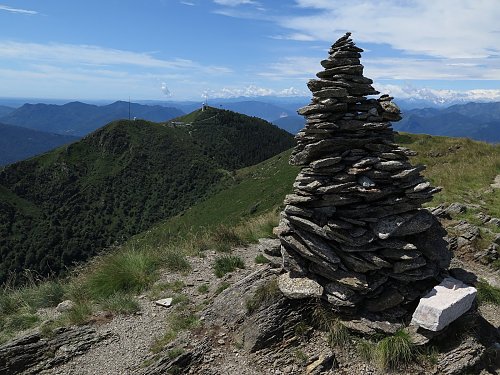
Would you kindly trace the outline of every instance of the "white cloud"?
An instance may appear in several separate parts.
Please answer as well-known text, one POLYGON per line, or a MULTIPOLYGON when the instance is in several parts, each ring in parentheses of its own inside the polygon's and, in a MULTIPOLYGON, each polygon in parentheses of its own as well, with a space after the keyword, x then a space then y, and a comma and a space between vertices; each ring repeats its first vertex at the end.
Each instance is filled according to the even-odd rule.
MULTIPOLYGON (((453 59, 435 58, 419 59, 407 57, 381 58, 368 58, 362 60, 365 76, 375 80, 500 80, 500 58, 478 59, 474 58, 462 59, 453 59)), ((288 79, 301 80, 305 83, 309 79, 314 78, 316 73, 324 69, 319 63, 322 58, 326 58, 327 54, 323 51, 323 56, 313 57, 295 56, 285 57, 278 62, 268 64, 265 69, 256 74, 272 80, 283 80, 288 79)))
POLYGON ((0 10, 6 11, 11 13, 29 15, 34 15, 39 13, 37 11, 21 9, 9 7, 10 6, 0 4, 0 10))
POLYGON ((47 44, 27 43, 8 41, 0 41, 0 58, 5 59, 10 59, 41 62, 48 62, 58 64, 85 64, 98 66, 115 65, 126 65, 147 68, 176 69, 197 69, 208 74, 223 74, 230 73, 231 69, 220 66, 206 66, 188 59, 179 59, 166 60, 155 58, 152 54, 122 50, 105 48, 99 46, 62 44, 55 43, 47 44))
POLYGON ((181 4, 189 6, 195 6, 196 4, 191 2, 185 1, 180 1, 181 4))
POLYGON ((435 103, 459 102, 482 101, 500 101, 500 89, 489 89, 457 90, 449 90, 424 88, 420 88, 409 85, 402 86, 389 84, 387 85, 377 85, 377 89, 382 93, 386 93, 400 99, 414 99, 431 101, 435 103))
POLYGON ((296 96, 307 95, 306 91, 302 91, 293 87, 282 89, 274 89, 262 87, 259 87, 255 85, 250 85, 242 88, 226 87, 220 90, 209 90, 210 97, 224 98, 247 97, 274 96, 286 97, 287 96, 296 96))
POLYGON ((213 0, 216 4, 225 6, 229 6, 233 7, 236 6, 249 4, 250 5, 258 5, 260 4, 256 1, 252 0, 213 0))
POLYGON ((499 32, 500 7, 497 0, 441 0, 437 1, 419 0, 404 1, 394 0, 369 1, 365 0, 296 0, 297 7, 317 10, 313 15, 286 15, 279 20, 280 25, 290 30, 298 35, 309 35, 319 40, 331 42, 346 31, 352 31, 356 42, 377 43, 385 43, 396 49, 411 53, 439 57, 482 57, 500 54, 498 42, 499 32))

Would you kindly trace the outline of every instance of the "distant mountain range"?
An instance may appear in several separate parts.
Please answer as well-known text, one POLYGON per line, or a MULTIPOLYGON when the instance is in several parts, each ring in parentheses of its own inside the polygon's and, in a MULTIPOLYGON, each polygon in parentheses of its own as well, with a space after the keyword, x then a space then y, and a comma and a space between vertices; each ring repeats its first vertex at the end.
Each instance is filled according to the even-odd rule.
MULTIPOLYGON (((73 102, 62 105, 48 104, 25 104, 0 118, 0 122, 6 124, 20 126, 36 130, 60 134, 78 136, 83 136, 111 121, 129 118, 129 102, 118 101, 112 104, 101 106, 87 104, 79 102, 73 102)), ((157 105, 153 106, 143 105, 135 103, 130 103, 130 116, 151 121, 166 121, 175 117, 182 116, 184 112, 176 108, 171 108, 157 105)))
POLYGON ((403 120, 392 124, 395 130, 400 131, 417 134, 423 134, 438 135, 456 137, 467 137, 472 139, 495 143, 500 143, 500 102, 494 102, 490 103, 471 103, 456 105, 444 109, 432 108, 416 109, 403 111, 403 120))
POLYGON ((0 105, 0 117, 6 116, 7 115, 16 110, 15 109, 15 108, 7 106, 0 105))
MULTIPOLYGON (((423 133, 456 137, 464 137, 491 142, 499 142, 500 136, 499 102, 457 104, 446 108, 440 107, 440 101, 421 99, 396 100, 403 110, 403 120, 393 125, 396 130, 414 133, 423 133), (428 105, 425 109, 413 107, 428 105)), ((7 124, 26 127, 42 131, 61 134, 82 136, 113 120, 128 117, 128 102, 121 101, 106 105, 96 105, 73 102, 62 105, 48 104, 25 104, 16 109, 9 106, 0 106, 0 122, 7 124)), ((306 97, 267 97, 249 98, 241 97, 228 99, 210 99, 209 102, 212 107, 229 110, 264 119, 293 134, 297 133, 305 124, 303 117, 297 115, 297 109, 307 104, 310 99, 306 97)), ((131 103, 131 116, 152 121, 165 121, 201 107, 201 101, 150 101, 131 103)))
POLYGON ((72 136, 42 132, 26 128, 3 124, 0 123, 0 166, 8 164, 31 157, 50 150, 62 145, 74 142, 80 138, 72 136))
POLYGON ((292 147, 295 143, 292 135, 263 120, 224 110, 209 108, 204 111, 199 110, 168 123, 155 123, 142 120, 131 121, 123 120, 113 122, 88 135, 81 140, 36 157, 0 168, 0 284, 9 275, 27 268, 43 274, 58 273, 74 262, 84 260, 106 247, 147 229, 160 220, 176 215, 214 191, 218 183, 225 179, 233 179, 232 173, 237 169, 253 165, 292 147))

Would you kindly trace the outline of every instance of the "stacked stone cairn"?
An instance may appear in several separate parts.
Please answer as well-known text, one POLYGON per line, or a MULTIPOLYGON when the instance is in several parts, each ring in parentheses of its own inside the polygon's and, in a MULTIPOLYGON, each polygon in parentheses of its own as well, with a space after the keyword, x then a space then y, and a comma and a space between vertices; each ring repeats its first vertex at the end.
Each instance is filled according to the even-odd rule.
POLYGON ((321 297, 329 303, 334 311, 349 313, 364 311, 371 313, 384 312, 401 316, 408 312, 408 306, 441 280, 441 271, 449 266, 450 256, 444 237, 446 233, 431 213, 421 207, 440 189, 432 187, 420 174, 424 167, 411 165, 407 158, 415 153, 394 143, 394 132, 389 121, 401 120, 399 109, 387 94, 374 99, 367 96, 380 94, 371 85, 373 81, 363 76, 363 67, 360 63, 362 49, 355 46, 348 33, 331 46, 328 59, 321 61, 324 70, 316 74, 319 79, 310 80, 308 86, 313 95, 312 102, 297 112, 307 119, 305 127, 296 135, 297 143, 289 163, 302 167, 294 183, 294 192, 285 198, 285 207, 276 231, 280 239, 284 267, 290 280, 308 280, 318 284, 321 297))

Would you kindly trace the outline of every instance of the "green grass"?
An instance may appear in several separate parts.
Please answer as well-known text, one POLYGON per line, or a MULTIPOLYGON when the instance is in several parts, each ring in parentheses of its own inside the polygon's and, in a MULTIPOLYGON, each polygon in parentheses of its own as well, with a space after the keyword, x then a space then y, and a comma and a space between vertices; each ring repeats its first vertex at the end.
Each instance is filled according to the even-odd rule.
POLYGON ((220 278, 229 273, 234 271, 239 268, 241 269, 245 268, 244 262, 240 257, 231 255, 225 255, 218 258, 217 257, 213 266, 215 275, 220 278))
MULTIPOLYGON (((292 191, 292 185, 299 169, 288 164, 291 149, 256 165, 238 170, 233 179, 225 188, 203 201, 194 205, 183 213, 155 226, 148 231, 134 237, 128 242, 137 246, 150 246, 154 244, 160 246, 165 246, 177 237, 188 238, 196 237, 201 248, 206 248, 207 244, 198 233, 209 232, 222 225, 231 227, 239 223, 247 224, 249 220, 274 211, 277 207, 281 206, 285 195, 292 191), (256 205, 256 198, 259 202, 257 210, 249 210, 256 205)), ((272 232, 272 227, 277 221, 277 214, 274 214, 273 224, 268 223, 266 229, 261 231, 268 234, 272 232)), ((247 233, 249 237, 254 237, 251 233, 247 233)))
POLYGON ((221 283, 220 283, 217 288, 214 294, 215 294, 216 297, 218 295, 228 288, 231 284, 225 281, 221 283))
POLYGON ((172 246, 173 247, 168 247, 162 251, 160 256, 162 262, 162 266, 171 271, 183 272, 187 272, 192 268, 186 257, 183 251, 179 251, 179 249, 172 246))
POLYGON ((417 156, 411 158, 412 164, 422 164, 427 165, 427 170, 422 173, 436 186, 442 186, 444 190, 435 196, 432 205, 455 202, 480 204, 482 210, 495 217, 500 217, 500 194, 489 187, 496 175, 500 173, 500 146, 463 138, 453 138, 423 135, 402 134, 396 137, 396 142, 417 152, 417 156))
POLYGON ((63 313, 61 319, 63 324, 80 325, 84 324, 88 322, 94 310, 93 305, 87 302, 78 302, 74 307, 67 311, 63 313))
POLYGON ((99 305, 103 310, 108 311, 115 313, 122 314, 131 314, 140 311, 140 306, 136 299, 132 296, 128 294, 120 293, 116 293, 102 300, 99 305))
POLYGON ((336 319, 330 323, 328 334, 328 343, 331 348, 335 347, 344 348, 351 342, 351 337, 349 332, 346 326, 336 319))
MULTIPOLYGON (((399 330, 393 335, 382 338, 378 343, 365 339, 358 339, 356 345, 356 350, 361 359, 367 362, 376 364, 379 369, 385 373, 390 370, 398 369, 406 366, 419 356, 419 352, 411 340, 409 333, 403 330, 399 330)), ((422 358, 421 354, 419 358, 422 358)))
POLYGON ((266 264, 270 262, 270 260, 263 255, 262 254, 258 254, 255 258, 255 260, 254 260, 256 264, 266 264))
POLYGON ((84 278, 84 282, 92 297, 98 299, 106 298, 118 292, 129 293, 136 293, 141 291, 152 284, 156 278, 156 272, 160 264, 157 258, 150 253, 143 251, 135 251, 127 249, 113 252, 97 258, 88 270, 84 278))
POLYGON ((480 304, 487 304, 489 303, 498 306, 500 305, 500 288, 492 286, 485 281, 481 280, 476 284, 477 292, 477 299, 480 304))
POLYGON ((203 284, 198 286, 197 291, 202 294, 205 294, 209 292, 209 285, 207 284, 203 284))
POLYGON ((296 361, 299 365, 304 366, 306 365, 309 359, 309 357, 305 353, 304 351, 300 349, 296 349, 294 352, 294 356, 296 361))
POLYGON ((415 348, 411 341, 409 334, 406 331, 400 330, 393 335, 383 339, 377 344, 376 353, 377 361, 381 369, 397 369, 410 363, 414 357, 415 353, 415 348))

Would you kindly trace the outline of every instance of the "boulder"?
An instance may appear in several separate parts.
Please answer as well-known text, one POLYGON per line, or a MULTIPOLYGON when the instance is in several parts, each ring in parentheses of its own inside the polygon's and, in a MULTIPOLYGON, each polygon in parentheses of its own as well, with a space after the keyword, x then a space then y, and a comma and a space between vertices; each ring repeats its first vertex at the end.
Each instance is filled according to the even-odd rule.
POLYGON ((440 331, 470 309, 478 291, 473 287, 469 286, 454 278, 448 277, 443 280, 440 284, 436 286, 425 296, 420 301, 412 317, 411 324, 433 331, 440 331))

